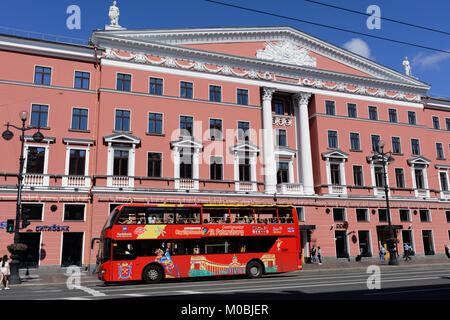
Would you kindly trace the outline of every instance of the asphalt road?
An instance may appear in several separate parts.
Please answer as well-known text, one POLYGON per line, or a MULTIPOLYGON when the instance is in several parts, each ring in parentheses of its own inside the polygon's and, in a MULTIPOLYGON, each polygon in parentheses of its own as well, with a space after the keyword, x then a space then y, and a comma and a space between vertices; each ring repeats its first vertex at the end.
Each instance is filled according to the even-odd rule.
POLYGON ((443 265, 412 268, 392 267, 371 270, 360 270, 324 271, 317 272, 298 271, 284 274, 268 275, 258 279, 248 279, 244 277, 230 277, 191 279, 171 279, 156 285, 147 285, 139 283, 105 285, 101 282, 91 279, 82 279, 78 285, 73 281, 48 284, 28 283, 13 287, 9 290, 0 290, 0 300, 103 300, 108 299, 139 300, 218 301, 260 301, 331 300, 348 300, 415 299, 450 300, 450 268, 443 265))

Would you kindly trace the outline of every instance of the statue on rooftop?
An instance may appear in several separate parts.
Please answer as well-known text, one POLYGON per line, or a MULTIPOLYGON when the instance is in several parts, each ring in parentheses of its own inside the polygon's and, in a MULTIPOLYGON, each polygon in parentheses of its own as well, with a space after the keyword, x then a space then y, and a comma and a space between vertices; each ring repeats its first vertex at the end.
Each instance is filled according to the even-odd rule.
POLYGON ((403 62, 403 65, 405 70, 405 74, 409 76, 411 76, 411 69, 410 62, 409 62, 407 57, 406 56, 403 62))
POLYGON ((117 1, 114 1, 112 6, 110 6, 109 13, 110 25, 116 27, 120 27, 118 23, 118 21, 120 13, 119 9, 116 5, 117 1))

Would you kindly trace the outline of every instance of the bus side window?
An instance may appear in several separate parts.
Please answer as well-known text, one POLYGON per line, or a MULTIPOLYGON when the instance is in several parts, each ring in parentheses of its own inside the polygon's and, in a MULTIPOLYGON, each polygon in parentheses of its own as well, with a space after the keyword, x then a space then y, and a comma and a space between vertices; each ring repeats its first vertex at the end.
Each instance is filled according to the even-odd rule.
POLYGON ((268 224, 278 223, 277 216, 277 212, 275 208, 256 208, 255 210, 255 214, 257 217, 257 223, 261 223, 268 224))
POLYGON ((286 224, 293 223, 292 210, 292 208, 279 208, 278 211, 279 216, 280 220, 280 223, 286 224))

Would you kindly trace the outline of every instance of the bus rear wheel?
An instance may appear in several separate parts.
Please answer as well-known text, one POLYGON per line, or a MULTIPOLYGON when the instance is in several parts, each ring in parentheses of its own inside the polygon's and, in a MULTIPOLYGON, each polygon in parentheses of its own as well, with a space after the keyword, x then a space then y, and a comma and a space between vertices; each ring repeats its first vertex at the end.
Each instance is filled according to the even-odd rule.
POLYGON ((162 268, 157 265, 152 264, 154 265, 148 265, 143 271, 143 281, 147 284, 153 284, 161 282, 164 276, 162 268))
POLYGON ((263 267, 260 262, 255 261, 251 261, 247 266, 246 271, 247 276, 250 278, 259 278, 262 276, 263 272, 263 267))

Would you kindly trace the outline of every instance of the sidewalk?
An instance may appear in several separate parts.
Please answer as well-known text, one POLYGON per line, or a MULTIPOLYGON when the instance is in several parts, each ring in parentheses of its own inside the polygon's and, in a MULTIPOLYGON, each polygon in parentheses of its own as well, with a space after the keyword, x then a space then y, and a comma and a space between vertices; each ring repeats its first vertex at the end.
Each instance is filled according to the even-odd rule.
MULTIPOLYGON (((390 266, 387 261, 382 263, 377 257, 367 258, 363 258, 360 262, 356 262, 353 256, 349 262, 348 260, 325 262, 320 265, 317 263, 307 263, 303 264, 303 270, 298 272, 328 272, 332 271, 361 270, 366 270, 369 265, 376 265, 382 268, 394 268, 397 266, 390 266)), ((25 275, 25 270, 20 270, 22 282, 21 286, 45 285, 60 284, 66 284, 69 278, 64 269, 54 272, 44 271, 37 269, 29 270, 29 276, 25 275)), ((440 265, 450 268, 450 259, 446 258, 412 257, 412 261, 405 262, 401 256, 399 256, 398 261, 399 265, 396 267, 413 267, 418 268, 433 265, 437 266, 440 265)), ((98 278, 96 274, 92 274, 92 271, 83 271, 81 274, 81 284, 94 283, 102 283, 98 278)))

